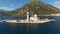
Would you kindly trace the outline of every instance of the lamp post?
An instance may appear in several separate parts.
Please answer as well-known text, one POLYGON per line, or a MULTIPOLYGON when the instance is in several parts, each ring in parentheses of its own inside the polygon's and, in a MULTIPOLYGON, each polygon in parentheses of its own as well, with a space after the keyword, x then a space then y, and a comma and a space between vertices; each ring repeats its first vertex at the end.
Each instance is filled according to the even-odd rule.
POLYGON ((19 15, 21 15, 21 12, 24 10, 19 10, 21 11, 17 13, 17 23, 19 20, 19 15))
POLYGON ((17 23, 19 20, 19 15, 21 14, 17 13, 17 23))

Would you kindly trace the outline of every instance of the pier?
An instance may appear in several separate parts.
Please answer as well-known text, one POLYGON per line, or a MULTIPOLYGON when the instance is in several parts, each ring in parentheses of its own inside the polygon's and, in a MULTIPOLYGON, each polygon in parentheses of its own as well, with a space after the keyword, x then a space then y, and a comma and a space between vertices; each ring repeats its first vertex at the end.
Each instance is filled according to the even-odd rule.
POLYGON ((49 20, 45 19, 46 20, 42 19, 44 20, 33 21, 21 20, 20 20, 17 22, 17 20, 1 20, 0 22, 12 23, 42 23, 51 22, 56 20, 52 19, 49 20))

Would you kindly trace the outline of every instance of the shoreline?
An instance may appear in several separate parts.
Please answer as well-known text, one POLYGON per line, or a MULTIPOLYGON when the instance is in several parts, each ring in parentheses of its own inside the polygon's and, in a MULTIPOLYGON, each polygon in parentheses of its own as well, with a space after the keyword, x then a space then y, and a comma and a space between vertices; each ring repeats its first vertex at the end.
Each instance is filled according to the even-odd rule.
POLYGON ((40 16, 60 16, 60 14, 52 14, 50 15, 37 15, 40 16))

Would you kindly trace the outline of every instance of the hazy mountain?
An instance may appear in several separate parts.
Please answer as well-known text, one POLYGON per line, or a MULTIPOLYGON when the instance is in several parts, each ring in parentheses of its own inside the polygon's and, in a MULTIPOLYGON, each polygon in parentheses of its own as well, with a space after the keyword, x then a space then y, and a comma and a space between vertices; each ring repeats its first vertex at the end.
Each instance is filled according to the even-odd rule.
POLYGON ((43 3, 44 2, 39 1, 36 3, 37 2, 32 3, 34 2, 30 2, 26 4, 20 8, 18 8, 12 12, 8 14, 11 15, 16 16, 17 14, 22 15, 26 15, 26 13, 27 11, 31 13, 29 14, 34 14, 43 15, 50 14, 48 15, 53 14, 60 12, 60 9, 57 8, 51 5, 43 3))
POLYGON ((3 16, 8 16, 8 15, 11 11, 0 10, 0 15, 3 16))

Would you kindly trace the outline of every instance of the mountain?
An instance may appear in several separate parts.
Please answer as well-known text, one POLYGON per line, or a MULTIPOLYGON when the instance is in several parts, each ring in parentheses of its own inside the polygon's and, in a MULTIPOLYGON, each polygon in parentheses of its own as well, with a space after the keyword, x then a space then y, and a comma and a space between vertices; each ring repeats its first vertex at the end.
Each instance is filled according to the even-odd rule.
POLYGON ((11 12, 10 11, 0 10, 0 16, 9 16, 7 15, 11 12))
POLYGON ((4 13, 6 12, 4 10, 0 10, 1 17, 2 15, 6 15, 4 13))
POLYGON ((60 13, 60 9, 57 8, 51 5, 43 3, 44 2, 39 1, 37 2, 30 2, 26 4, 20 8, 18 8, 12 12, 10 13, 9 14, 9 15, 14 16, 18 15, 16 14, 21 15, 26 15, 27 10, 30 14, 34 14, 43 15, 48 15, 53 14, 60 13))

